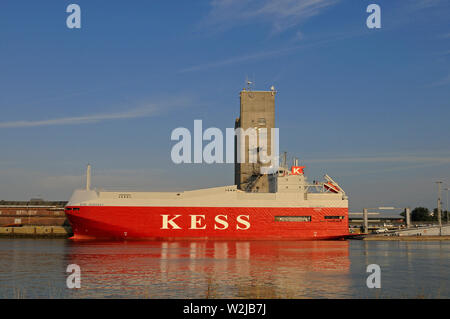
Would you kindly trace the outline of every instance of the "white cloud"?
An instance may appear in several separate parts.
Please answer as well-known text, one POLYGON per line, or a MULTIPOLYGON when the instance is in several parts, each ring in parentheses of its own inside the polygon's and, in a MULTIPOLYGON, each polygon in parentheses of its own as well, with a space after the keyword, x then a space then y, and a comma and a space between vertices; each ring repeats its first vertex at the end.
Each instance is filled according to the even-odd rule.
POLYGON ((102 121, 111 120, 126 119, 152 116, 155 110, 154 108, 149 108, 147 109, 138 109, 127 112, 114 113, 108 114, 100 114, 83 116, 69 117, 60 118, 54 119, 31 121, 22 121, 0 122, 0 128, 11 128, 32 127, 43 126, 64 125, 87 124, 97 123, 102 121))
POLYGON ((296 32, 294 39, 296 41, 300 41, 304 39, 304 35, 301 31, 297 31, 299 32, 296 32))
POLYGON ((37 120, 25 120, 4 122, 0 122, 0 128, 12 128, 35 127, 44 126, 67 125, 90 124, 106 121, 149 117, 154 116, 161 110, 166 109, 171 106, 181 106, 187 103, 181 99, 179 100, 175 100, 169 103, 163 105, 157 104, 151 104, 144 107, 137 108, 124 112, 119 112, 87 115, 83 116, 65 117, 53 119, 37 120))
POLYGON ((179 71, 180 73, 197 71, 207 69, 221 67, 249 61, 269 59, 270 58, 291 54, 298 51, 298 50, 315 47, 328 44, 332 42, 338 41, 361 35, 362 33, 356 33, 342 35, 333 35, 332 37, 322 40, 305 44, 294 45, 282 49, 262 52, 254 54, 248 54, 215 61, 196 65, 184 68, 179 71))
POLYGON ((206 24, 223 30, 246 24, 257 22, 269 23, 271 26, 271 33, 279 33, 296 26, 310 18, 319 14, 326 8, 338 2, 340 0, 280 0, 276 1, 272 0, 214 0, 211 4, 212 8, 205 21, 206 24))
POLYGON ((341 172, 340 177, 361 176, 373 174, 388 173, 409 170, 414 170, 434 167, 442 165, 446 165, 450 164, 450 156, 428 156, 406 155, 400 155, 398 156, 361 156, 343 157, 335 158, 331 157, 318 159, 309 159, 305 158, 303 162, 319 164, 322 163, 329 164, 344 165, 348 164, 353 165, 359 164, 368 167, 365 169, 352 170, 347 172, 341 172))
POLYGON ((250 54, 239 56, 233 57, 226 59, 197 65, 185 68, 180 70, 181 73, 213 68, 225 66, 248 61, 253 60, 264 59, 288 53, 296 49, 296 47, 291 47, 291 48, 269 51, 254 54, 250 54))
POLYGON ((416 0, 413 2, 416 7, 420 9, 426 8, 433 7, 437 6, 444 2, 443 0, 416 0))
POLYGON ((313 159, 307 160, 308 162, 321 163, 425 163, 450 163, 450 157, 446 156, 428 156, 430 157, 422 156, 375 156, 373 157, 365 156, 363 157, 349 157, 337 158, 317 159, 313 159))
POLYGON ((448 74, 448 75, 441 79, 437 81, 430 84, 429 86, 434 87, 438 86, 442 86, 450 84, 450 74, 448 74))

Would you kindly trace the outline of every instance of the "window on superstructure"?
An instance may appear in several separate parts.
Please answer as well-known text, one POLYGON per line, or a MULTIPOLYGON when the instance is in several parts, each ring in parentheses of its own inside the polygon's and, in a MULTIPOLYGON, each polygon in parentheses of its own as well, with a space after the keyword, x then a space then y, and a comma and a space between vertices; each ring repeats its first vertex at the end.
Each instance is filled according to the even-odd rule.
POLYGON ((282 222, 310 222, 311 220, 311 216, 275 216, 275 221, 282 222))
POLYGON ((341 220, 344 219, 344 216, 324 216, 325 219, 341 220))
POLYGON ((118 197, 121 198, 131 198, 131 194, 119 194, 118 197))

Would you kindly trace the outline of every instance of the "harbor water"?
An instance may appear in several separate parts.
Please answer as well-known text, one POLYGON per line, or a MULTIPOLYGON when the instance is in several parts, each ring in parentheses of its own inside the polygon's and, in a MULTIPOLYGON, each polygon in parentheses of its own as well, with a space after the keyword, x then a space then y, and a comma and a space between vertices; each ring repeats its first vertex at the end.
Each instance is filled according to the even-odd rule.
POLYGON ((0 298, 450 298, 450 241, 420 242, 380 241, 257 241, 241 242, 237 241, 121 242, 75 242, 65 239, 16 239, 1 238, 0 243, 0 298), (366 282, 368 275, 367 266, 371 264, 378 264, 381 270, 381 288, 368 288, 366 282), (67 284, 67 266, 77 264, 80 270, 81 288, 68 289, 67 284))

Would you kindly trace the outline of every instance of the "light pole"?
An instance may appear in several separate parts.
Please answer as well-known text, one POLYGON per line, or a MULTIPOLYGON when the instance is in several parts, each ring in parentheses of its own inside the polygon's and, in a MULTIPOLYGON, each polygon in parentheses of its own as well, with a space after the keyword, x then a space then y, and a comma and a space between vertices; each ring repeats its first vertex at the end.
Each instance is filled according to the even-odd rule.
POLYGON ((437 209, 438 217, 439 227, 442 227, 441 214, 441 186, 443 182, 442 181, 438 181, 436 182, 438 185, 438 196, 437 209))
POLYGON ((446 204, 446 213, 447 225, 449 222, 449 213, 448 198, 448 193, 450 189, 450 187, 449 189, 448 187, 444 189, 447 191, 446 204))

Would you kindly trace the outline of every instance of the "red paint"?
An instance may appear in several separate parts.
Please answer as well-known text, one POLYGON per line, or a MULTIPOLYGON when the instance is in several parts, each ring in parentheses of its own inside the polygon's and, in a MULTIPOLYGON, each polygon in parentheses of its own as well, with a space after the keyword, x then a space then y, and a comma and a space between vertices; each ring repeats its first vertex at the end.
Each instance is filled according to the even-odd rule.
POLYGON ((302 175, 304 174, 304 170, 305 166, 292 166, 292 171, 291 169, 292 175, 302 175))
POLYGON ((305 240, 338 239, 348 236, 348 208, 327 207, 323 208, 273 208, 251 207, 132 207, 87 206, 66 208, 79 208, 79 210, 66 210, 66 214, 72 226, 75 239, 204 239, 229 240, 305 240), (311 216, 311 221, 300 222, 296 221, 275 221, 275 216, 311 216), (323 218, 324 216, 345 216, 338 222, 323 218), (165 226, 163 214, 167 216, 166 224, 165 226))

